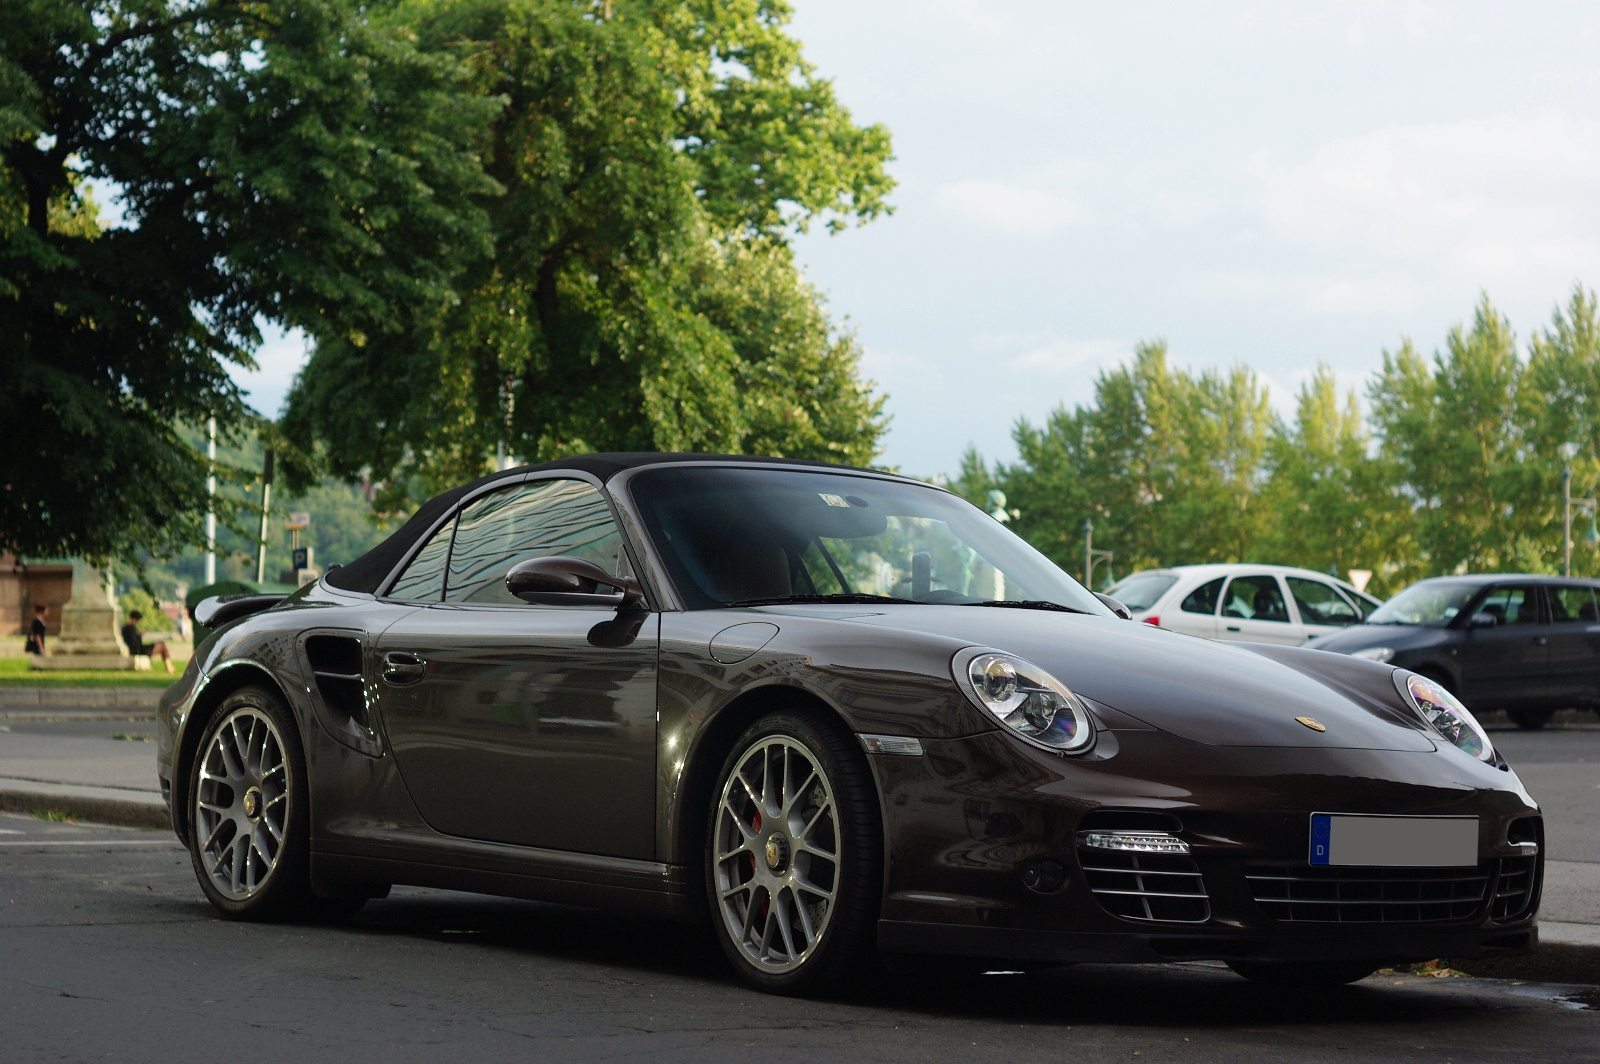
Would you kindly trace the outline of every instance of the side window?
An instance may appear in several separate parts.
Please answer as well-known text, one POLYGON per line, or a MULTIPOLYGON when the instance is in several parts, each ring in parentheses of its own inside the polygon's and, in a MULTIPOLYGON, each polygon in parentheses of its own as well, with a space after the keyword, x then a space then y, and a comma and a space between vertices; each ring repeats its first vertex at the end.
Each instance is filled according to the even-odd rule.
POLYGON ((1562 623, 1594 622, 1600 619, 1597 610, 1593 591, 1590 587, 1549 585, 1547 589, 1553 622, 1562 623))
POLYGON ((1181 603, 1180 609, 1185 612, 1214 615, 1223 583, 1223 578, 1218 578, 1202 585, 1188 594, 1181 603))
POLYGON ((575 556, 594 562, 613 574, 624 575, 625 560, 620 534, 600 491, 584 481, 561 479, 532 482, 494 492, 470 504, 461 513, 450 559, 445 601, 524 605, 504 588, 505 574, 517 563, 538 557, 575 556))
POLYGON ((1360 620, 1355 609, 1334 587, 1320 581, 1297 577, 1287 577, 1286 581, 1298 607, 1303 624, 1346 627, 1360 620))
POLYGON ((451 520, 437 530, 412 560, 390 588, 387 597, 410 601, 438 602, 442 597, 444 586, 444 572, 455 522, 451 520))
POLYGON ((1539 623, 1536 589, 1530 586, 1511 586, 1494 588, 1474 612, 1489 614, 1495 618, 1496 625, 1524 625, 1539 623))
POLYGON ((1269 575, 1234 578, 1225 592, 1222 614, 1227 617, 1287 623, 1289 619, 1285 602, 1276 578, 1269 575))

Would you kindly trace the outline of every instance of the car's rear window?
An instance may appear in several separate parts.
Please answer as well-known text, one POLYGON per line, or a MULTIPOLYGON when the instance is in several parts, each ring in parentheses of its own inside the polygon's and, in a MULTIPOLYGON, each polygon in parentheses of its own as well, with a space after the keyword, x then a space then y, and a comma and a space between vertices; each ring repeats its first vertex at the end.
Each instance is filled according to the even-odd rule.
POLYGON ((1131 611, 1143 611, 1154 605, 1177 581, 1177 576, 1157 573, 1140 573, 1128 577, 1114 586, 1108 593, 1121 602, 1131 611))

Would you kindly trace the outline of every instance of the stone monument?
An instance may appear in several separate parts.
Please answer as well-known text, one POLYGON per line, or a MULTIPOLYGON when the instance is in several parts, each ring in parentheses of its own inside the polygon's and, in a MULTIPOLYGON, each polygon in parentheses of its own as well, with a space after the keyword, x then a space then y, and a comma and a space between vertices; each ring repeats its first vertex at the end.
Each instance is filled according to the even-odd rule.
POLYGON ((71 598, 62 606, 60 635, 47 641, 48 655, 29 657, 30 667, 49 670, 90 669, 124 670, 132 668, 132 660, 119 635, 114 590, 108 574, 80 559, 74 559, 71 598))

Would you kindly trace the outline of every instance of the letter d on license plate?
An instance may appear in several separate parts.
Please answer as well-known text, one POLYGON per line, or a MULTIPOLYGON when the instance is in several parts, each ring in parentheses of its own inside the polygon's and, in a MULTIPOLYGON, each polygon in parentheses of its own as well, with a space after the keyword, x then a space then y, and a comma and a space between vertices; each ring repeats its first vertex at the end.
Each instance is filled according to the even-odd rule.
POLYGON ((1311 820, 1310 865, 1318 866, 1413 867, 1466 867, 1478 864, 1478 817, 1413 817, 1312 813, 1311 820))

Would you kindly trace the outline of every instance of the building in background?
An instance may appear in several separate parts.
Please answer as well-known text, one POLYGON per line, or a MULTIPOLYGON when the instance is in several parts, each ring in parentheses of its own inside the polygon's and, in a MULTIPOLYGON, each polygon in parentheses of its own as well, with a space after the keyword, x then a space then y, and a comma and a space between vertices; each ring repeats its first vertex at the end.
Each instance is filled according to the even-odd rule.
POLYGON ((66 560, 24 561, 9 553, 0 553, 0 636, 24 635, 32 616, 32 607, 37 603, 45 603, 47 634, 50 638, 60 636, 61 609, 71 598, 73 566, 66 560))

